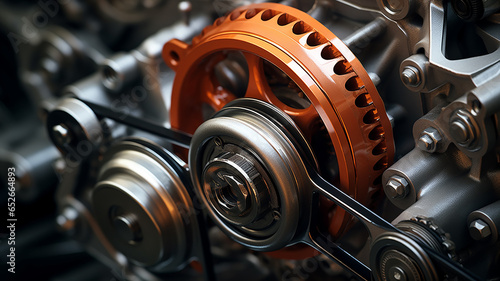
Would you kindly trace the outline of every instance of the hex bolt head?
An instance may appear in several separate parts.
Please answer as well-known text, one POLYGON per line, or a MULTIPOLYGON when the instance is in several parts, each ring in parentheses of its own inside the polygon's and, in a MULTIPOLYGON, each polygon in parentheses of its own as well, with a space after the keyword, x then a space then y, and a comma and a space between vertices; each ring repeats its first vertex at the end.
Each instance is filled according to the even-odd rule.
POLYGON ((412 66, 406 66, 403 70, 401 74, 401 78, 404 84, 409 87, 418 87, 421 83, 420 71, 416 68, 412 66))
POLYGON ((434 143, 431 137, 427 135, 423 134, 419 139, 417 144, 420 149, 424 151, 430 151, 434 150, 434 143))
POLYGON ((490 236, 491 234, 491 230, 488 224, 482 220, 481 219, 477 219, 473 221, 472 221, 469 226, 469 233, 474 240, 482 240, 490 236))
POLYGON ((437 149, 439 144, 442 140, 442 137, 438 130, 434 128, 430 127, 424 130, 421 134, 419 139, 417 143, 418 148, 424 151, 426 151, 430 153, 434 153, 437 149))
MULTIPOLYGON (((249 195, 244 183, 243 184, 239 178, 232 175, 222 175, 221 177, 227 184, 231 191, 230 192, 236 196, 236 206, 240 212, 244 212, 247 208, 247 203, 246 203, 249 199, 248 197, 249 195)), ((223 203, 222 201, 221 204, 223 203)))
POLYGON ((60 124, 55 126, 54 126, 52 130, 53 132, 53 136, 58 145, 68 144, 70 143, 72 139, 71 134, 68 128, 65 124, 60 124))
POLYGON ((387 182, 385 188, 385 190, 387 197, 396 199, 401 199, 406 197, 409 192, 409 185, 408 181, 404 178, 400 176, 396 175, 394 175, 390 177, 390 178, 387 182))

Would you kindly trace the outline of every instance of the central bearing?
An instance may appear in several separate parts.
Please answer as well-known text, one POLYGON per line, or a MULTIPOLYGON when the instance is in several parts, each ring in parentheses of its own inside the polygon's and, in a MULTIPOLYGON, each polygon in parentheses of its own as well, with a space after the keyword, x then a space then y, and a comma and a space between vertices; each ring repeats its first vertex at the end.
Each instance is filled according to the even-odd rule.
POLYGON ((178 171, 172 155, 160 147, 143 139, 135 138, 129 138, 116 143, 109 148, 104 155, 96 183, 90 196, 93 214, 102 233, 116 251, 122 254, 131 264, 146 267, 153 272, 169 272, 177 270, 185 266, 191 255, 197 231, 197 221, 191 199, 184 184, 186 181, 178 171))
POLYGON ((262 101, 253 99, 239 99, 227 105, 210 119, 200 126, 194 135, 191 144, 189 165, 196 193, 207 207, 208 214, 225 233, 240 243, 255 250, 266 251, 273 251, 294 243, 304 229, 309 209, 303 202, 308 202, 308 192, 304 189, 308 181, 305 171, 303 160, 315 161, 298 129, 290 118, 275 107, 262 101))
POLYGON ((261 170, 263 169, 253 157, 230 152, 225 152, 210 161, 205 167, 203 172, 204 186, 204 192, 212 207, 226 220, 235 225, 247 225, 260 219, 270 207, 270 197, 268 185, 259 172, 256 166, 261 170))

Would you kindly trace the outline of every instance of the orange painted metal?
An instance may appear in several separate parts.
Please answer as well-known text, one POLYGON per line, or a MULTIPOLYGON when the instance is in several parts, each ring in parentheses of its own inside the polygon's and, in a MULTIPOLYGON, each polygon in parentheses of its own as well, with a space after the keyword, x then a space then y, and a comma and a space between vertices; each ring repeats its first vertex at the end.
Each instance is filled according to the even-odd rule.
MULTIPOLYGON (((365 69, 348 48, 327 28, 307 14, 291 7, 272 3, 263 3, 239 8, 226 16, 216 20, 213 25, 207 27, 189 44, 174 39, 166 43, 163 50, 163 59, 176 73, 173 88, 171 108, 171 121, 172 127, 192 134, 204 120, 202 110, 205 105, 216 111, 235 98, 235 94, 221 86, 214 73, 214 66, 225 58, 228 50, 241 52, 248 67, 248 86, 244 96, 260 99, 275 105, 292 117, 307 139, 311 140, 323 133, 332 151, 315 151, 315 153, 334 153, 338 163, 338 176, 331 181, 359 202, 368 206, 373 202, 381 187, 381 174, 393 159, 394 148, 391 124, 386 114, 383 102, 365 69), (311 105, 303 109, 294 108, 281 101, 272 91, 263 67, 268 62, 278 68, 290 78, 307 97, 311 105)), ((351 217, 342 210, 332 205, 327 215, 329 233, 334 236, 340 235, 350 223, 351 217)))

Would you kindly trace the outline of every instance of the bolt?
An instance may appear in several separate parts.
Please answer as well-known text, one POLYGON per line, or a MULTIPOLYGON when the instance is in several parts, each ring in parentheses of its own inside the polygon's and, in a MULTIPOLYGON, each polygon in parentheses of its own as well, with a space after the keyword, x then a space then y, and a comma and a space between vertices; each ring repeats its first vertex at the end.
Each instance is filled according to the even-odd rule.
POLYGON ((379 264, 379 271, 382 276, 381 280, 397 281, 416 280, 424 280, 421 275, 417 265, 414 259, 406 254, 399 251, 391 249, 386 251, 382 252, 379 264))
POLYGON ((404 84, 409 87, 417 87, 421 84, 421 80, 420 73, 418 69, 412 66, 406 66, 403 70, 401 74, 401 78, 404 84))
POLYGON ((244 185, 239 178, 232 175, 223 174, 219 173, 218 177, 224 181, 223 185, 218 184, 218 188, 229 188, 227 196, 223 196, 218 198, 220 204, 226 208, 231 209, 237 207, 238 211, 241 212, 246 211, 247 207, 248 192, 244 185))
POLYGON ((189 26, 190 22, 190 16, 192 8, 192 5, 190 1, 181 1, 180 3, 179 1, 178 8, 180 12, 182 12, 185 25, 189 26))
POLYGON ((215 139, 214 137, 214 142, 216 146, 222 146, 223 144, 223 140, 221 138, 217 137, 215 139))
POLYGON ((481 219, 475 219, 469 226, 469 233, 474 240, 481 240, 486 238, 490 236, 491 234, 491 230, 488 224, 481 219))
POLYGON ((467 111, 460 109, 453 114, 450 120, 450 127, 449 131, 454 141, 455 141, 460 145, 465 147, 469 147, 473 144, 476 139, 477 134, 476 133, 476 128, 472 121, 472 117, 467 111))
POLYGON ((269 216, 264 216, 269 210, 266 204, 269 204, 269 193, 266 185, 257 167, 254 159, 249 156, 238 154, 231 152, 226 152, 216 157, 205 166, 204 175, 203 174, 205 194, 211 206, 215 209, 227 220, 234 224, 241 225, 246 225, 261 219, 265 217, 270 220, 274 219, 269 216))
POLYGON ((465 144, 470 138, 469 132, 468 132, 466 124, 465 124, 460 120, 456 120, 451 123, 450 128, 450 133, 455 141, 456 141, 461 144, 465 144))
POLYGON ((407 277, 405 271, 401 268, 397 266, 394 266, 389 269, 388 279, 392 281, 406 281, 407 279, 407 277))
POLYGON ((409 192, 409 185, 408 181, 404 178, 400 176, 396 175, 392 175, 386 184, 386 188, 385 189, 386 195, 390 198, 396 198, 401 199, 406 197, 409 192))
POLYGON ((437 129, 430 127, 424 130, 420 136, 420 137, 417 143, 418 148, 424 151, 431 152, 429 153, 434 153, 437 149, 439 144, 442 140, 442 139, 441 135, 437 129))
POLYGON ((71 141, 72 139, 69 130, 65 124, 60 124, 53 127, 53 138, 54 136, 56 142, 61 145, 65 144, 69 144, 71 141))
POLYGON ((419 139, 418 143, 418 147, 422 150, 427 151, 429 151, 433 150, 434 146, 434 143, 430 136, 426 135, 422 135, 419 139))
POLYGON ((115 69, 111 66, 109 65, 105 65, 102 69, 102 77, 104 86, 108 88, 113 89, 119 88, 120 83, 120 79, 119 75, 115 69))
POLYGON ((124 215, 120 215, 115 217, 112 222, 114 228, 118 234, 121 238, 123 240, 130 244, 134 244, 142 239, 142 235, 140 226, 137 219, 134 215, 130 214, 126 214, 124 215))
POLYGON ((404 5, 402 0, 387 0, 386 5, 389 9, 395 12, 396 12, 402 9, 404 5))

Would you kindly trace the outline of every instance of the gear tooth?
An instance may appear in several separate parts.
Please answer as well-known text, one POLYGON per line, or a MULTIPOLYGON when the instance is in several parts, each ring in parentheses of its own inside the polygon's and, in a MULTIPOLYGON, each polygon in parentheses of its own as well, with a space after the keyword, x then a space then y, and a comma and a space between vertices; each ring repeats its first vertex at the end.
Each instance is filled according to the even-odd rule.
POLYGON ((224 17, 220 17, 218 18, 214 21, 213 26, 216 27, 222 24, 223 23, 225 18, 224 17))
POLYGON ((291 23, 298 20, 297 19, 297 18, 291 15, 286 13, 281 13, 277 18, 277 24, 281 26, 286 26, 291 23))
POLYGON ((324 46, 321 51, 321 57, 325 60, 329 60, 336 59, 340 57, 342 57, 342 55, 338 49, 329 42, 329 43, 324 46))
POLYGON ((245 19, 247 19, 248 20, 253 18, 261 12, 262 12, 262 9, 250 8, 251 9, 247 9, 245 13, 245 19))
POLYGON ((244 10, 236 10, 232 12, 228 15, 229 20, 234 21, 241 17, 246 11, 244 10))
MULTIPOLYGON (((336 169, 328 179, 343 182, 339 186, 347 193, 366 205, 373 203, 373 197, 381 187, 380 175, 392 160, 394 149, 392 142, 390 123, 386 116, 382 101, 363 67, 336 37, 328 32, 308 15, 294 8, 272 3, 266 3, 247 7, 220 18, 193 40, 188 56, 196 55, 197 65, 185 66, 184 76, 180 75, 175 76, 173 99, 177 99, 177 105, 173 101, 172 120, 172 127, 193 133, 199 124, 189 124, 184 128, 180 127, 181 119, 186 120, 185 114, 195 108, 203 108, 203 93, 194 93, 198 82, 192 81, 207 81, 203 75, 213 75, 207 68, 208 57, 224 48, 250 52, 264 61, 264 56, 270 64, 279 65, 283 62, 282 71, 303 92, 311 103, 315 101, 314 107, 325 109, 318 114, 318 124, 309 124, 313 129, 303 127, 303 131, 314 130, 306 139, 316 146, 314 153, 319 155, 326 163, 320 163, 319 166, 329 166, 324 171, 336 169), (308 74, 315 84, 311 87, 302 77, 294 76, 296 69, 285 69, 289 64, 276 54, 262 51, 267 46, 274 46, 288 56, 308 74), (242 36, 215 42, 218 48, 210 49, 204 43, 218 41, 217 32, 221 30, 242 36), (255 38, 261 26, 268 27, 261 30, 272 34, 262 34, 263 45, 244 39, 244 34, 255 38), (338 137, 337 130, 345 133, 346 140, 338 137), (335 164, 350 172, 339 175, 339 168, 335 164), (238 29, 231 29, 236 20, 238 24, 238 29), (185 104, 178 106, 180 100, 185 100, 185 104), (310 99, 314 95, 322 95, 315 99, 310 99), (335 147, 343 149, 335 152, 335 147)), ((264 72, 259 78, 265 78, 265 69, 251 70, 264 72)), ((268 102, 274 102, 276 98, 269 98, 268 102)), ((347 219, 336 216, 332 219, 347 219)), ((284 87, 291 88, 286 82, 284 87)), ((280 100, 283 106, 287 105, 280 100)))
POLYGON ((260 14, 259 19, 262 21, 268 21, 272 19, 277 14, 276 11, 275 11, 271 9, 264 9, 262 13, 260 14))
POLYGON ((454 242, 450 239, 450 235, 437 225, 431 218, 422 217, 413 217, 408 221, 403 221, 398 224, 397 227, 403 229, 411 229, 412 232, 426 241, 426 243, 432 243, 428 245, 438 251, 441 251, 447 254, 451 259, 455 260, 457 259, 457 255, 455 251, 455 246, 454 242), (439 238, 434 240, 432 237, 439 238), (422 230, 426 229, 427 231, 422 230))

